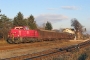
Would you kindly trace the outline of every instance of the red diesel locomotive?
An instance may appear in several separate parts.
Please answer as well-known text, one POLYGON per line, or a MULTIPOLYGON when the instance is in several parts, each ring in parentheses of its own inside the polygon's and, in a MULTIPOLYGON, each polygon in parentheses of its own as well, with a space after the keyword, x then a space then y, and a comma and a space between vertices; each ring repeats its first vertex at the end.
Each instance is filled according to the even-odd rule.
POLYGON ((16 43, 20 43, 31 42, 41 41, 45 40, 43 41, 48 40, 55 40, 68 39, 73 39, 74 37, 74 35, 67 33, 59 33, 54 31, 42 30, 29 30, 29 28, 25 26, 24 27, 20 26, 19 27, 15 27, 9 31, 9 32, 7 40, 8 43, 12 43, 12 44, 16 43))

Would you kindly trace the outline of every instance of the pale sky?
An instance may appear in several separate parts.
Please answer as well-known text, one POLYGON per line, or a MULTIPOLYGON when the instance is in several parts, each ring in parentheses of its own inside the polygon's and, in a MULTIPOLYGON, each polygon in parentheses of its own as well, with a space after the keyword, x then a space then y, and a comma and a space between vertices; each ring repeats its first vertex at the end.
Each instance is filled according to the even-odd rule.
POLYGON ((10 18, 14 18, 20 10, 21 13, 23 13, 25 19, 26 18, 28 17, 32 14, 35 18, 35 20, 38 25, 40 25, 45 22, 50 21, 52 24, 54 29, 67 28, 71 27, 71 20, 72 18, 76 18, 83 26, 87 28, 87 30, 90 30, 90 26, 89 28, 90 22, 90 0, 0 0, 0 9, 3 11, 0 13, 4 14, 10 18))

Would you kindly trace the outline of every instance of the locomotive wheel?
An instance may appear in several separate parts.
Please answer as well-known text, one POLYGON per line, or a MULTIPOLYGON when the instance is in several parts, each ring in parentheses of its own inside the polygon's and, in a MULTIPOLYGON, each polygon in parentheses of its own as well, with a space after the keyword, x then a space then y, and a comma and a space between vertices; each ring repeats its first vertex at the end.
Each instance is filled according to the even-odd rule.
POLYGON ((20 43, 20 39, 18 38, 14 38, 14 42, 15 44, 19 44, 20 43))
POLYGON ((28 43, 30 43, 30 38, 27 38, 26 41, 28 43))
POLYGON ((12 39, 8 38, 7 41, 8 43, 13 44, 13 43, 12 39))
POLYGON ((29 43, 29 41, 30 43, 29 38, 23 38, 22 42, 25 43, 29 43))
POLYGON ((34 38, 30 38, 29 42, 32 43, 30 42, 35 42, 34 38))

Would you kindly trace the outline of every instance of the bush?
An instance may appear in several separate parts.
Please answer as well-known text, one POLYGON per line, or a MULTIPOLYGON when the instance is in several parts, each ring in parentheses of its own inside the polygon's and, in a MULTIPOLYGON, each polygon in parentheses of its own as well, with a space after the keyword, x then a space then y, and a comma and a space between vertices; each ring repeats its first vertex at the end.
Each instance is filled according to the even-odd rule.
POLYGON ((84 53, 80 55, 78 59, 79 60, 86 60, 87 56, 87 55, 88 54, 84 53))

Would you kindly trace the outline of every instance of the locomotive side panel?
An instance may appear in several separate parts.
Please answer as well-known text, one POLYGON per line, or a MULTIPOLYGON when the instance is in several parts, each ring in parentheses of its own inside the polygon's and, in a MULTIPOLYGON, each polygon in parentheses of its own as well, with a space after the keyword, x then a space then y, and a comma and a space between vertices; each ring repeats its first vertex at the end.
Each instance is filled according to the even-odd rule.
POLYGON ((9 37, 18 37, 19 35, 19 31, 14 29, 11 29, 9 33, 9 37))
POLYGON ((12 36, 15 37, 38 37, 38 32, 35 30, 21 30, 13 29, 9 32, 9 36, 12 37, 12 36))
POLYGON ((7 42, 12 43, 16 43, 27 42, 36 41, 37 40, 39 35, 38 36, 38 31, 36 30, 27 30, 22 27, 15 27, 15 28, 10 30, 9 33, 7 40, 7 42))

